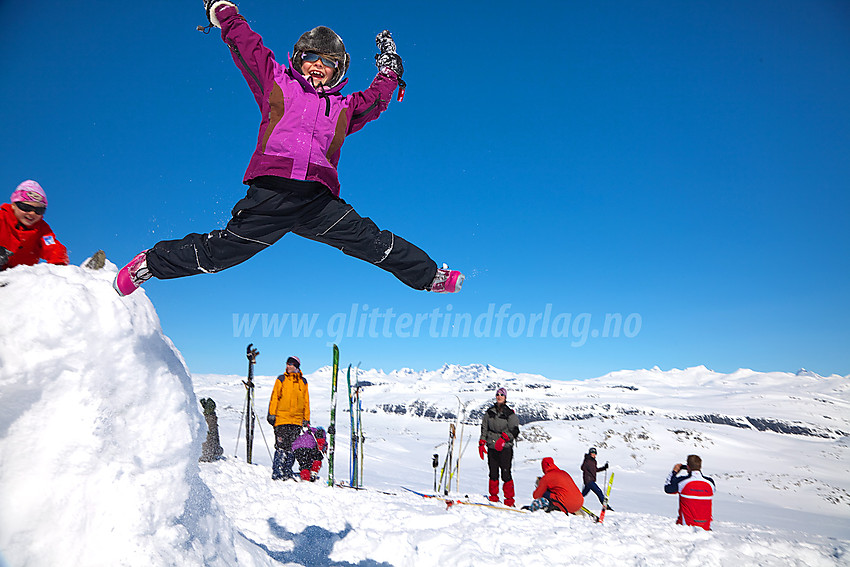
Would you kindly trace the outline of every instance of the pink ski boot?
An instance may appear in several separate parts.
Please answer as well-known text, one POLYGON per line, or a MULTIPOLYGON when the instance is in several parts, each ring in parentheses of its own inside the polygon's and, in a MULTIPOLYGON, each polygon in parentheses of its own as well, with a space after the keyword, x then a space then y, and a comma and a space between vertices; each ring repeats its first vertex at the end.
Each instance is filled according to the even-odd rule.
POLYGON ((436 293, 455 293, 460 291, 465 278, 465 276, 458 271, 449 269, 447 264, 444 263, 442 268, 438 268, 433 280, 427 290, 436 293))
POLYGON ((137 290, 143 282, 151 278, 152 275, 147 267, 146 260, 146 250, 136 256, 125 266, 119 270, 113 282, 113 287, 120 296, 125 296, 130 294, 137 290))

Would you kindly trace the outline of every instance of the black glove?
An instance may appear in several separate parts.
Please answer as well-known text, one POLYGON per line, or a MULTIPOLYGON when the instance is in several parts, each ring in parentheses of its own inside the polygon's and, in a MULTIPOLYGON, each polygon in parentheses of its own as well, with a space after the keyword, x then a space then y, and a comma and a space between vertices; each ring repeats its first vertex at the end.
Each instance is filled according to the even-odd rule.
POLYGON ((276 418, 276 417, 277 416, 270 414, 267 416, 267 420, 269 424, 273 427, 275 426, 276 418))
POLYGON ((4 269, 12 255, 12 252, 4 247, 0 246, 0 270, 4 269))
POLYGON ((376 55, 376 65, 381 71, 385 68, 392 69, 400 80, 402 78, 404 71, 401 57, 394 53, 389 53, 383 54, 384 53, 376 55))
POLYGON ((221 27, 219 22, 215 14, 215 9, 222 5, 228 5, 232 6, 238 10, 238 7, 232 2, 228 0, 204 0, 204 6, 209 23, 217 28, 221 27))
POLYGON ((375 57, 376 61, 376 65, 379 69, 388 68, 395 72, 400 80, 404 71, 401 57, 396 54, 396 46, 391 34, 388 30, 384 30, 376 36, 376 44, 380 51, 375 57))
POLYGON ((332 424, 328 427, 327 431, 328 435, 335 435, 335 426, 332 424))

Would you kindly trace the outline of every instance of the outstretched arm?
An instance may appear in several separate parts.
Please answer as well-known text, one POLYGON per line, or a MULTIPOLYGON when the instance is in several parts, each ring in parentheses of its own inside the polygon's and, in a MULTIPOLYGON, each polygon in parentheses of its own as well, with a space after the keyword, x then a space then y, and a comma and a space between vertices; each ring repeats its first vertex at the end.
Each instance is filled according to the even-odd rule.
POLYGON ((264 46, 260 35, 251 29, 244 17, 240 15, 237 6, 228 0, 205 0, 205 6, 210 23, 215 26, 221 28, 222 40, 229 46, 233 60, 242 73, 252 92, 258 105, 262 108, 263 101, 273 80, 276 63, 273 52, 264 46))
POLYGON ((377 118, 388 106, 396 85, 400 87, 398 100, 402 100, 405 84, 401 77, 404 72, 401 58, 396 52, 396 46, 389 31, 385 30, 376 36, 376 43, 380 52, 375 57, 379 72, 367 90, 353 94, 352 117, 349 124, 348 135, 360 129, 368 122, 377 118))
POLYGON ((359 130, 367 123, 377 118, 381 113, 387 109, 393 93, 398 83, 394 73, 390 70, 388 74, 379 73, 374 79, 368 89, 349 95, 352 101, 351 106, 352 113, 347 134, 350 134, 359 130))
POLYGON ((677 464, 669 474, 666 480, 664 488, 665 493, 672 494, 676 494, 679 492, 678 488, 678 484, 690 475, 683 476, 681 477, 677 476, 681 466, 677 464))

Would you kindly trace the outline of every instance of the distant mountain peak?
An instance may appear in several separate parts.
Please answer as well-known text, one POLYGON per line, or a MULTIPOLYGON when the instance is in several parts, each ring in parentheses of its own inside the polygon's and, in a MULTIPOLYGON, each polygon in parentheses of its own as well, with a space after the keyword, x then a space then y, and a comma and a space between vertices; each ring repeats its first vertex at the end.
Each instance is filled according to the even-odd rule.
POLYGON ((797 376, 803 376, 817 378, 823 378, 819 374, 809 371, 804 368, 800 368, 795 374, 797 376))

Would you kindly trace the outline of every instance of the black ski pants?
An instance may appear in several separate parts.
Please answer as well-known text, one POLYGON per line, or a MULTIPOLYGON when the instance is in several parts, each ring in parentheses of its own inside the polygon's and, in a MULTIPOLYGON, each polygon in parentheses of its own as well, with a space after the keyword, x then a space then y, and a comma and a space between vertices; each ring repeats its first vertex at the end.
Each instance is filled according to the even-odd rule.
POLYGON ((512 480, 511 468, 513 452, 511 446, 506 446, 500 452, 494 449, 488 449, 489 480, 498 482, 501 471, 501 476, 502 482, 507 482, 512 480))
POLYGON ((234 206, 231 219, 224 228, 205 234, 192 233, 179 240, 161 241, 147 252, 147 265, 153 276, 163 280, 203 273, 214 273, 242 263, 273 244, 289 232, 333 246, 348 255, 370 262, 391 273, 408 286, 418 290, 424 290, 432 281, 437 269, 436 263, 421 249, 389 231, 379 229, 371 219, 360 217, 350 204, 333 195, 323 184, 275 177, 262 177, 254 180, 245 197, 234 206))

